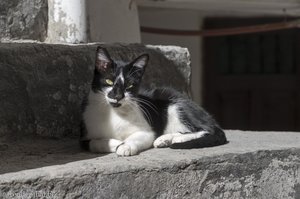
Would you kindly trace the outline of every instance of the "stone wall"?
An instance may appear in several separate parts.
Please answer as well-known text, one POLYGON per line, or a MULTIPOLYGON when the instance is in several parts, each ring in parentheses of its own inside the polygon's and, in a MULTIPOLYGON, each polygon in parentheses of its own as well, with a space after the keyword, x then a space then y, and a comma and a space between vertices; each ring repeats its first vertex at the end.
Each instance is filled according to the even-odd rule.
POLYGON ((44 41, 47 35, 48 17, 48 5, 47 0, 34 0, 36 1, 28 0, 0 0, 0 35, 1 41, 5 40, 18 39, 28 39, 33 40, 44 41))
MULTIPOLYGON (((98 44, 86 45, 55 45, 36 43, 1 43, 0 49, 0 136, 9 135, 13 135, 36 134, 46 136, 60 137, 66 135, 71 136, 75 136, 79 134, 78 129, 81 118, 80 111, 80 106, 82 100, 89 90, 94 67, 95 51, 98 44)), ((135 44, 127 45, 115 44, 101 45, 106 47, 114 58, 120 58, 126 60, 130 60, 142 53, 147 51, 150 55, 150 61, 144 79, 144 87, 154 87, 155 85, 166 86, 171 86, 189 94, 190 69, 189 54, 186 48, 163 46, 146 46, 135 44)))

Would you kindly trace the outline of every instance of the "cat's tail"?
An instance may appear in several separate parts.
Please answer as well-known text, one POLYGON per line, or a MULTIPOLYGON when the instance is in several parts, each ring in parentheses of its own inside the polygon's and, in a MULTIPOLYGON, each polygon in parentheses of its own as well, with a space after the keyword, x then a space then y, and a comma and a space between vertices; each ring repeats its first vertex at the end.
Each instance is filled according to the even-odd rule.
POLYGON ((228 143, 227 139, 224 132, 220 127, 216 126, 214 130, 214 133, 207 133, 200 137, 195 139, 190 140, 185 142, 175 143, 171 144, 170 148, 177 149, 185 149, 200 148, 211 147, 221 145, 228 143))

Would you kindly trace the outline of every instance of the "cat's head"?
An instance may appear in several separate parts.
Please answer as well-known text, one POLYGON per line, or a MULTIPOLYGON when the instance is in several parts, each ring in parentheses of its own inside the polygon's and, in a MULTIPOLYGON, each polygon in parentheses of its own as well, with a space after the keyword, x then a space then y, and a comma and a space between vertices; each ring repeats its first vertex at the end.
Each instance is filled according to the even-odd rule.
POLYGON ((92 86, 93 92, 100 92, 105 95, 106 102, 115 108, 130 103, 131 98, 133 98, 137 95, 141 80, 148 62, 149 58, 149 54, 143 54, 139 56, 135 59, 130 62, 126 62, 119 60, 113 60, 106 49, 101 47, 97 47, 94 77, 92 86))

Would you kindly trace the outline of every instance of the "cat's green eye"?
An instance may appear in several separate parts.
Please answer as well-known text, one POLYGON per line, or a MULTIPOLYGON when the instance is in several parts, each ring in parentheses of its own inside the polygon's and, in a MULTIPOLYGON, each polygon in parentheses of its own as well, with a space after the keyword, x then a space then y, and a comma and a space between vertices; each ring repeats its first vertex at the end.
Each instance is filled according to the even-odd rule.
POLYGON ((109 79, 107 79, 105 80, 108 85, 113 85, 113 81, 109 79))
POLYGON ((131 85, 127 86, 126 89, 129 89, 133 87, 132 83, 131 85))

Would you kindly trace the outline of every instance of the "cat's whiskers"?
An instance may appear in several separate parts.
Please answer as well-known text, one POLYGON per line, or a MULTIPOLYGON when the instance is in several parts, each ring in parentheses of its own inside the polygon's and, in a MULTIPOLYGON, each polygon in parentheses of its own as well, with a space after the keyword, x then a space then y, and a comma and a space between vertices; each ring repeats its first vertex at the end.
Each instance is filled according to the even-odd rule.
POLYGON ((148 121, 149 122, 151 123, 149 124, 153 124, 153 120, 152 119, 149 115, 150 115, 149 111, 143 107, 142 106, 140 110, 145 114, 145 115, 148 121))
POLYGON ((142 106, 140 110, 143 112, 143 113, 145 116, 147 120, 150 124, 153 124, 153 122, 151 118, 148 114, 149 114, 148 110, 143 108, 142 106))
MULTIPOLYGON (((148 107, 152 109, 157 115, 158 113, 158 112, 155 106, 149 101, 144 100, 133 97, 132 96, 132 100, 133 100, 142 104, 144 104, 148 107)), ((146 107, 140 106, 139 106, 141 111, 143 112, 148 121, 152 124, 153 124, 153 119, 152 121, 151 115, 149 111, 146 107)))
POLYGON ((143 107, 142 106, 139 106, 135 103, 132 100, 134 99, 133 97, 130 97, 130 99, 128 100, 128 105, 130 106, 130 105, 133 106, 133 109, 137 112, 137 109, 135 109, 140 107, 140 109, 139 110, 141 110, 145 116, 148 122, 150 122, 152 125, 153 122, 152 119, 151 120, 150 114, 147 109, 143 109, 143 107), (129 100, 132 99, 132 100, 129 100))
POLYGON ((139 98, 134 98, 132 99, 138 102, 142 103, 146 105, 150 108, 157 114, 158 114, 158 112, 157 108, 153 103, 148 100, 139 98))
POLYGON ((135 112, 137 112, 137 110, 141 110, 145 116, 147 120, 151 123, 152 123, 152 118, 151 120, 150 114, 147 109, 143 109, 143 107, 138 105, 139 104, 134 103, 137 101, 135 100, 136 98, 130 95, 129 95, 126 101, 128 102, 128 105, 132 107, 135 112))

